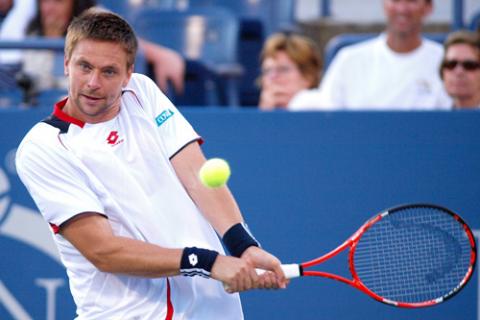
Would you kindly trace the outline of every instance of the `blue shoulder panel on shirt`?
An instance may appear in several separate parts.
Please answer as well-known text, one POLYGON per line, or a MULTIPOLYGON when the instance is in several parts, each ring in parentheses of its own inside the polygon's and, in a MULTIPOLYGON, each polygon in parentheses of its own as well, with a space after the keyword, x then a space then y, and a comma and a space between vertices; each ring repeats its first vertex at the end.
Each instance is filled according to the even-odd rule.
POLYGON ((41 121, 43 122, 53 126, 59 129, 60 131, 60 133, 66 133, 68 130, 70 123, 60 119, 56 116, 52 114, 52 115, 41 121))

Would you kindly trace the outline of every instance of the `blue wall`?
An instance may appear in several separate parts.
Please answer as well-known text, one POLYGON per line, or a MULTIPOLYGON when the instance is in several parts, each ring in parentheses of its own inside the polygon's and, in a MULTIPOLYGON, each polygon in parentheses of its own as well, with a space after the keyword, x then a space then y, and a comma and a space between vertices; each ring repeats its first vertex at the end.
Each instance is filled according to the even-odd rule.
MULTIPOLYGON (((393 205, 409 202, 431 202, 443 205, 459 212, 474 229, 480 229, 480 113, 471 112, 361 113, 338 112, 334 113, 260 113, 254 110, 229 111, 213 109, 185 110, 184 114, 205 139, 204 150, 208 157, 218 156, 228 159, 233 170, 230 185, 251 228, 264 247, 273 252, 285 263, 298 262, 313 258, 334 248, 350 235, 370 216, 393 205)), ((39 249, 26 239, 23 223, 12 231, 14 217, 38 217, 38 213, 11 166, 12 151, 30 126, 46 115, 48 110, 0 112, 0 170, 7 175, 0 183, 0 319, 12 319, 11 314, 24 311, 34 319, 72 318, 74 312, 63 270, 45 249, 39 249), (8 294, 18 302, 17 308, 5 304, 8 294), (50 299, 45 284, 39 284, 39 277, 50 283, 50 299), (47 301, 56 302, 47 311, 47 301)), ((348 286, 326 279, 294 279, 286 291, 256 291, 242 294, 246 319, 417 319, 476 320, 478 294, 477 271, 471 282, 459 295, 440 306, 418 310, 398 309, 381 304, 348 286)), ((324 266, 327 270, 347 274, 344 255, 324 266)))

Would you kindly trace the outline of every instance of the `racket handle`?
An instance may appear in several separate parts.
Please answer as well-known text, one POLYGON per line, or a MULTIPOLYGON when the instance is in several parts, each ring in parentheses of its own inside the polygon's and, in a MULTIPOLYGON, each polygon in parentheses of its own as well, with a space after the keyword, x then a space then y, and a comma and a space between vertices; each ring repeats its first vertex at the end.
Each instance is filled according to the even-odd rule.
MULTIPOLYGON (((287 279, 291 279, 294 278, 302 276, 301 267, 299 264, 282 264, 281 267, 287 279)), ((256 268, 256 274, 261 275, 267 271, 263 269, 256 268)), ((229 290, 229 286, 225 284, 224 283, 224 287, 227 292, 229 290)))
MULTIPOLYGON (((301 276, 300 265, 298 264, 282 264, 281 267, 287 279, 291 279, 293 278, 300 277, 301 276)), ((256 268, 256 271, 258 275, 260 275, 266 272, 265 270, 256 268)))

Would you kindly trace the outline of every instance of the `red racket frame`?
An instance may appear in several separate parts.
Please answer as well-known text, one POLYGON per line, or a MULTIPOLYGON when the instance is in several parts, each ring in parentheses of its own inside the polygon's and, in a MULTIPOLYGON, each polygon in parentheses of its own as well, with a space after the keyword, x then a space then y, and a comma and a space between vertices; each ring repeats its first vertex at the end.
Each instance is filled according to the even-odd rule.
POLYGON ((392 212, 399 210, 406 207, 417 206, 422 206, 423 204, 418 204, 401 206, 384 212, 375 216, 369 220, 356 231, 353 235, 337 248, 322 256, 317 258, 300 264, 301 276, 316 276, 328 278, 342 282, 360 290, 376 300, 386 304, 404 308, 417 308, 430 306, 438 304, 453 296, 469 281, 473 273, 476 260, 476 246, 473 234, 467 224, 456 214, 445 208, 434 205, 424 205, 426 206, 439 208, 452 215, 463 226, 468 237, 472 248, 470 259, 470 266, 464 279, 445 296, 432 300, 416 303, 393 301, 382 297, 372 291, 361 282, 355 269, 354 260, 354 255, 356 247, 361 237, 371 226, 379 221, 392 212), (322 271, 304 270, 310 267, 318 265, 335 256, 349 247, 348 262, 349 268, 353 279, 348 279, 338 275, 322 271))

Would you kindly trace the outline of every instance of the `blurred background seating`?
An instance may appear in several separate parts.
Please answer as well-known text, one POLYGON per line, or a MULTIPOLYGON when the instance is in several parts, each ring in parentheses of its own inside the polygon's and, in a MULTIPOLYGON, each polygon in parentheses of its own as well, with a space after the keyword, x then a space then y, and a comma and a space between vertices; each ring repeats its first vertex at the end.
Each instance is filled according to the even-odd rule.
POLYGON ((480 33, 480 8, 472 18, 469 25, 469 29, 472 31, 479 31, 480 33))
MULTIPOLYGON (((257 106, 259 98, 260 91, 255 82, 260 72, 259 56, 264 42, 267 37, 275 32, 295 29, 294 13, 295 11, 295 0, 192 0, 188 1, 183 1, 184 7, 188 4, 190 7, 209 6, 222 6, 230 10, 236 14, 240 22, 238 38, 238 60, 244 69, 244 73, 240 80, 239 93, 240 91, 240 104, 243 106, 257 106)), ((178 4, 182 2, 181 0, 177 0, 178 4)))
MULTIPOLYGON (((339 49, 344 46, 360 41, 381 30, 384 21, 380 21, 382 14, 377 3, 360 3, 354 0, 169 0, 98 0, 99 4, 126 17, 133 25, 141 25, 139 16, 149 11, 161 14, 165 11, 174 16, 192 16, 201 11, 205 14, 210 10, 223 10, 222 16, 229 15, 236 25, 237 31, 230 32, 230 39, 223 42, 220 50, 214 50, 194 58, 186 51, 179 49, 187 60, 185 95, 176 95, 171 89, 168 93, 177 105, 211 106, 215 105, 258 106, 259 89, 254 82, 260 74, 259 55, 265 39, 274 32, 295 30, 313 39, 320 49, 325 68, 339 49), (226 62, 217 60, 220 53, 230 56, 226 62)), ((438 39, 443 39, 448 32, 461 28, 478 29, 480 24, 480 6, 476 0, 452 0, 441 2, 435 2, 434 12, 427 25, 425 31, 438 39)), ((180 41, 172 42, 172 34, 180 34, 185 31, 171 31, 175 28, 158 25, 160 18, 151 17, 159 29, 155 32, 151 27, 148 33, 152 36, 151 40, 175 49, 180 45, 180 41)), ((0 93, 3 99, 7 91, 12 94, 12 83, 8 79, 10 70, 0 67, 0 87, 11 89, 0 93)), ((137 60, 137 71, 152 74, 144 59, 137 60)), ((194 23, 190 23, 190 28, 202 28, 202 23, 194 23)), ((213 47, 212 42, 203 44, 207 47, 213 47)), ((178 23, 180 29, 185 28, 185 24, 178 23)), ((206 31, 197 30, 198 35, 206 31)), ((136 30, 140 33, 145 31, 136 30)))
MULTIPOLYGON (((60 98, 68 93, 66 90, 56 89, 47 89, 40 92, 33 92, 33 85, 30 79, 25 76, 18 68, 6 65, 1 67, 2 69, 0 79, 0 107, 6 107, 9 105, 15 105, 23 107, 29 107, 42 106, 48 103, 49 107, 60 98), (41 97, 38 102, 37 97, 41 97)), ((57 53, 60 59, 56 59, 57 66, 55 66, 56 72, 63 72, 63 60, 64 40, 40 37, 31 37, 21 40, 0 40, 0 50, 12 50, 16 49, 29 50, 50 50, 57 53), (62 70, 58 71, 59 67, 62 70)))
POLYGON ((134 28, 139 36, 149 41, 163 45, 181 53, 187 62, 185 81, 185 95, 174 94, 172 89, 167 93, 174 103, 181 105, 222 105, 239 106, 237 81, 243 70, 237 60, 238 19, 229 11, 218 7, 211 6, 191 8, 185 11, 146 7, 139 10, 135 15, 132 22, 134 28))
POLYGON ((125 17, 130 23, 135 15, 140 9, 148 7, 163 9, 171 9, 175 8, 176 0, 98 0, 98 5, 99 5, 125 17))
MULTIPOLYGON (((158 0, 131 0, 127 1, 101 0, 100 4, 123 15, 134 24, 137 32, 142 36, 145 31, 138 29, 137 25, 142 25, 144 30, 146 23, 142 23, 140 15, 148 17, 149 21, 154 21, 155 25, 161 24, 160 20, 167 16, 160 11, 176 10, 183 12, 184 18, 179 18, 180 13, 173 13, 174 19, 185 19, 186 15, 192 14, 207 13, 214 8, 222 8, 231 13, 239 23, 237 34, 233 36, 236 40, 234 57, 237 63, 243 67, 243 74, 236 76, 235 85, 233 79, 229 77, 225 87, 223 82, 212 84, 211 78, 208 74, 211 70, 188 56, 186 81, 190 83, 194 82, 204 82, 209 91, 204 98, 198 92, 188 91, 188 97, 173 97, 177 103, 192 105, 203 105, 204 101, 231 105, 256 106, 259 98, 259 88, 255 85, 255 81, 259 74, 260 69, 259 62, 259 55, 266 37, 278 31, 295 29, 294 15, 295 11, 295 0, 158 0), (155 19, 154 15, 163 17, 155 19), (209 88, 216 85, 215 89, 209 88), (201 72, 207 72, 202 76, 201 72), (212 95, 212 91, 218 93, 212 95)), ((156 40, 151 36, 146 38, 157 43, 163 44, 161 38, 174 38, 170 35, 155 35, 156 40)), ((173 32, 177 35, 183 31, 172 31, 172 28, 165 29, 163 24, 161 29, 157 29, 157 33, 173 32)), ((176 50, 179 48, 170 42, 164 44, 176 50)), ((154 27, 148 27, 148 33, 152 36, 154 27)), ((233 70, 229 68, 229 72, 233 70)))
MULTIPOLYGON (((0 108, 4 108, 12 106, 18 106, 26 108, 31 107, 42 107, 51 108, 53 104, 63 97, 65 97, 68 93, 66 89, 58 88, 50 88, 34 91, 32 80, 29 78, 15 66, 3 65, 0 64, 0 108)), ((60 38, 29 37, 22 40, 0 40, 0 50, 13 50, 17 49, 34 51, 39 50, 43 51, 48 50, 56 53, 55 64, 53 70, 54 74, 63 75, 63 61, 64 39, 60 38)), ((145 68, 146 62, 143 53, 139 49, 136 59, 138 63, 135 66, 135 71, 145 73, 147 68, 145 68)))

